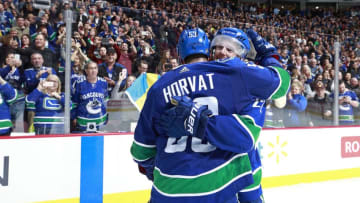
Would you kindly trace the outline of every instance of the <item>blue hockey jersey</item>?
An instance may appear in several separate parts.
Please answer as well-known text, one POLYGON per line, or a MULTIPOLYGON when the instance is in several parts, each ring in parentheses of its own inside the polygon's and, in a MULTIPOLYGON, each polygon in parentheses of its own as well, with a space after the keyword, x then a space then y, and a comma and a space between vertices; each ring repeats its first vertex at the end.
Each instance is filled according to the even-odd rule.
MULTIPOLYGON (((200 104, 207 104, 219 120, 223 115, 238 123, 251 122, 254 127, 253 119, 240 119, 235 113, 239 114, 258 99, 262 100, 280 97, 286 93, 290 79, 287 72, 278 68, 266 68, 246 63, 237 58, 232 58, 224 60, 202 63, 187 64, 167 73, 158 80, 150 89, 135 131, 135 139, 131 149, 134 160, 144 167, 148 167, 149 160, 155 159, 154 180, 152 192, 152 198, 157 202, 223 202, 235 196, 236 193, 253 183, 252 170, 247 152, 254 148, 255 142, 254 138, 262 128, 248 128, 238 125, 234 128, 246 131, 245 135, 234 137, 231 128, 225 128, 222 135, 206 136, 207 140, 203 140, 193 137, 184 136, 178 139, 168 137, 157 127, 156 123, 162 113, 170 106, 170 98, 175 95, 187 95, 200 104), (229 133, 231 139, 222 138, 229 133), (237 147, 233 145, 239 143, 237 147)), ((218 128, 216 121, 212 128, 218 128)))
POLYGON ((54 125, 64 125, 64 110, 65 98, 63 93, 61 93, 61 99, 59 100, 55 98, 41 92, 36 88, 28 95, 27 95, 25 100, 26 108, 30 111, 34 111, 35 113, 33 124, 34 123, 34 128, 39 127, 51 127, 54 125))
POLYGON ((12 87, 16 89, 18 94, 17 101, 21 101, 20 100, 24 101, 25 97, 25 96, 22 89, 23 89, 22 87, 24 79, 23 73, 22 75, 20 71, 18 68, 17 68, 13 70, 11 68, 9 65, 6 66, 0 69, 0 73, 1 77, 5 79, 12 87))
POLYGON ((17 91, 7 83, 0 85, 0 110, 1 108, 0 115, 0 135, 5 135, 9 134, 12 127, 12 125, 10 111, 9 105, 16 101, 17 95, 17 91))
MULTIPOLYGON (((343 102, 345 103, 339 104, 339 123, 342 124, 350 124, 354 123, 354 108, 351 104, 347 103, 343 102)), ((355 92, 350 90, 345 90, 345 92, 343 93, 339 93, 339 99, 341 99, 345 97, 349 97, 351 99, 349 100, 359 101, 359 100, 355 92)))
POLYGON ((85 77, 81 77, 75 84, 75 90, 72 94, 72 100, 74 109, 72 114, 77 120, 77 124, 81 131, 86 131, 87 127, 89 123, 95 124, 98 131, 101 126, 106 124, 108 116, 106 110, 106 103, 108 99, 107 83, 102 77, 98 77, 96 83, 91 83, 87 81, 85 77))
MULTIPOLYGON (((261 182, 262 174, 262 166, 259 152, 257 147, 261 130, 264 125, 266 112, 266 104, 264 99, 256 99, 246 107, 238 114, 214 116, 210 118, 208 124, 205 136, 209 138, 210 143, 225 150, 241 153, 247 151, 250 161, 253 175, 254 183, 240 191, 237 195, 239 202, 247 202, 257 200, 262 194, 261 182), (230 134, 232 136, 226 136, 230 134)), ((280 79, 278 90, 282 90, 275 96, 271 98, 274 99, 285 96, 290 86, 290 77, 285 71, 280 68, 281 64, 274 57, 270 57, 262 59, 262 65, 275 69, 279 72, 278 78, 280 79)), ((252 83, 249 79, 248 83, 252 83)))
MULTIPOLYGON (((36 74, 41 70, 46 70, 50 67, 42 67, 38 69, 32 68, 27 69, 24 71, 25 83, 25 89, 28 94, 34 90, 37 86, 40 80, 42 80, 46 79, 49 74, 48 73, 48 72, 43 73, 39 78, 36 78, 36 74)), ((51 67, 52 74, 56 75, 56 71, 52 68, 51 67)))

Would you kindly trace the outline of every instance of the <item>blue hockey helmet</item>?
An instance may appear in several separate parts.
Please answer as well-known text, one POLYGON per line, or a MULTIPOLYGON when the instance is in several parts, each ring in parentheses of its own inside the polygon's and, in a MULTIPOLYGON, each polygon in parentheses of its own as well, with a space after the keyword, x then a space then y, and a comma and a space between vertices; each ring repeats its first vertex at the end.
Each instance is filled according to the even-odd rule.
POLYGON ((217 32, 214 38, 211 43, 211 49, 212 49, 216 46, 223 46, 230 49, 236 53, 236 55, 242 58, 245 58, 251 48, 249 40, 246 34, 241 30, 236 28, 228 27, 227 28, 223 28, 217 31, 217 32))
POLYGON ((209 57, 209 48, 210 42, 206 34, 203 30, 199 28, 194 28, 196 29, 188 29, 183 31, 180 36, 179 39, 177 46, 178 53, 181 59, 185 61, 186 58, 191 55, 198 54, 202 54, 206 56, 207 57, 209 57))

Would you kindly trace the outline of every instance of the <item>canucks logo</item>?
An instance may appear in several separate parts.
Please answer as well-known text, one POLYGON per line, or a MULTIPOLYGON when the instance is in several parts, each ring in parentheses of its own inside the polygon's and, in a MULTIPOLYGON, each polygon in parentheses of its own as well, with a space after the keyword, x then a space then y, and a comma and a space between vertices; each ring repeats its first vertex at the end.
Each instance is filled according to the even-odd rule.
POLYGON ((43 103, 43 107, 44 109, 53 110, 59 110, 63 107, 62 106, 59 101, 60 100, 54 99, 56 98, 47 97, 45 99, 44 97, 43 103))
POLYGON ((101 102, 96 99, 93 100, 88 102, 88 104, 86 106, 87 111, 91 114, 96 114, 101 113, 101 106, 102 106, 101 102))

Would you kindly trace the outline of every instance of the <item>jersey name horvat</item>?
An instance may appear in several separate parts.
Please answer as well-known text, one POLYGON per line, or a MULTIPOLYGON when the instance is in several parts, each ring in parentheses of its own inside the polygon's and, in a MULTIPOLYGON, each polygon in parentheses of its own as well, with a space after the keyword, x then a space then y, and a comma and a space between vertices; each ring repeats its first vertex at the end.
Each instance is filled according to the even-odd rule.
POLYGON ((195 75, 180 79, 169 85, 164 88, 163 89, 163 95, 166 103, 170 102, 172 96, 179 96, 186 95, 190 94, 190 92, 200 91, 204 90, 205 91, 210 89, 214 89, 214 84, 213 79, 214 73, 206 73, 208 74, 200 75, 195 75))

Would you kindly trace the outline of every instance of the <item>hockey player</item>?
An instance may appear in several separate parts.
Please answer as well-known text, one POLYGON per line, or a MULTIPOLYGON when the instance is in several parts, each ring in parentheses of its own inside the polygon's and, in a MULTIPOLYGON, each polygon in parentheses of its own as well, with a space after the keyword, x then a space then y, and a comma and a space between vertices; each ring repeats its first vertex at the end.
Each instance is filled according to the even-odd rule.
MULTIPOLYGON (((251 149, 248 153, 251 162, 253 173, 254 183, 242 190, 238 194, 238 198, 240 202, 249 202, 253 203, 258 202, 263 202, 261 183, 262 171, 260 157, 257 148, 257 142, 259 137, 260 131, 264 124, 265 114, 265 101, 257 98, 253 98, 253 103, 242 110, 239 114, 219 117, 217 116, 211 117, 207 125, 202 123, 200 127, 207 126, 205 138, 206 136, 212 144, 223 149, 241 153, 243 153, 245 148, 242 147, 243 143, 235 143, 234 134, 239 136, 246 135, 246 128, 250 130, 253 140, 251 149), (223 135, 223 140, 214 140, 215 135, 223 135), (228 146, 223 144, 224 140, 231 144, 228 146), (235 150, 231 145, 233 145, 238 146, 235 150), (226 136, 229 132, 232 136, 226 136), (235 121, 233 117, 238 118, 235 121), (253 122, 248 122, 247 120, 251 120, 253 122)), ((244 58, 250 49, 250 45, 246 39, 246 35, 241 30, 234 28, 224 28, 219 30, 211 44, 211 49, 215 59, 221 59, 229 57, 236 57, 244 58)), ((257 60, 261 65, 281 67, 281 64, 275 59, 278 55, 276 49, 270 44, 260 37, 257 33, 252 30, 248 30, 248 34, 252 41, 257 52, 257 60)), ((179 119, 177 126, 182 129, 176 131, 179 133, 184 133, 183 121, 179 119)), ((165 116, 168 123, 173 123, 169 120, 175 120, 178 118, 172 118, 168 116, 165 116)), ((286 90, 282 95, 283 99, 285 99, 286 90)), ((186 106, 190 107, 193 105, 188 102, 186 106)), ((287 89, 290 84, 288 79, 287 84, 287 89)), ((203 128, 197 131, 204 132, 203 128)), ((200 121, 196 121, 193 123, 201 123, 200 121)), ((253 81, 248 80, 248 83, 252 83, 253 81)), ((179 102, 179 104, 183 104, 186 102, 179 102)), ((179 106, 175 108, 185 108, 180 106, 179 106)), ((185 118, 190 117, 188 114, 185 118)), ((202 137, 203 135, 195 135, 202 137)), ((280 74, 284 71, 279 71, 280 74)), ((195 117, 199 119, 201 117, 195 117)))
POLYGON ((10 111, 9 105, 11 105, 15 100, 16 102, 17 95, 17 91, 0 76, 0 110, 1 108, 0 115, 0 136, 9 135, 10 135, 12 127, 12 125, 10 111))
MULTIPOLYGON (((135 139, 131 151, 134 158, 144 169, 150 179, 154 178, 154 183, 151 196, 151 202, 237 202, 235 195, 238 191, 253 183, 250 164, 247 153, 238 153, 232 152, 241 146, 232 143, 243 143, 242 150, 249 151, 253 146, 252 131, 243 127, 247 136, 233 136, 231 142, 226 142, 221 134, 206 138, 186 135, 202 135, 196 132, 196 123, 191 122, 196 117, 204 118, 208 110, 203 106, 199 108, 192 106, 192 117, 184 123, 187 127, 184 133, 177 125, 164 131, 157 122, 166 109, 171 107, 170 102, 173 95, 187 95, 199 104, 207 104, 214 115, 218 119, 225 115, 229 115, 240 112, 240 110, 251 104, 253 98, 267 99, 271 97, 275 98, 288 88, 281 80, 290 80, 288 75, 283 76, 277 73, 282 70, 259 67, 253 64, 248 64, 237 58, 201 63, 195 63, 184 65, 167 73, 156 82, 150 89, 135 132, 135 139), (245 84, 244 78, 259 82, 256 86, 252 84, 245 84), (153 174, 151 170, 154 162, 155 167, 153 174), (222 147, 214 147, 213 142, 222 147), (261 85, 265 88, 259 89, 257 85, 261 85), (222 150, 227 147, 234 150, 222 150)), ((200 29, 184 31, 180 37, 179 46, 187 47, 184 53, 180 53, 187 63, 205 61, 204 53, 208 57, 208 47, 203 44, 206 35, 200 29)), ((184 121, 185 112, 174 112, 176 119, 184 121)), ((230 134, 231 130, 224 129, 223 134, 230 134)), ((232 116, 234 120, 243 123, 238 117, 232 116)), ((253 123, 251 119, 247 119, 245 124, 253 123)), ((168 121, 169 127, 176 123, 168 121)), ((183 99, 178 101, 186 103, 183 99)))
POLYGON ((106 103, 108 99, 107 82, 102 78, 98 76, 98 68, 97 64, 93 62, 89 62, 85 67, 86 78, 80 78, 75 84, 75 89, 72 93, 72 100, 74 108, 72 114, 75 120, 73 122, 77 127, 79 131, 86 132, 95 132, 99 130, 99 128, 107 123, 108 115, 106 111, 106 103))

